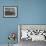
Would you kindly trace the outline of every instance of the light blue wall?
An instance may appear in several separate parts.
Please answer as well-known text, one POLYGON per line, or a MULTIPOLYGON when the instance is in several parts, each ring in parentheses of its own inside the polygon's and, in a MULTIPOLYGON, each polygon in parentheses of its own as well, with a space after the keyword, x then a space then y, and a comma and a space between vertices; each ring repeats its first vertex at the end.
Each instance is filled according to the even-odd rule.
POLYGON ((20 16, 19 14, 20 19, 20 23, 23 24, 23 23, 26 24, 46 24, 46 0, 21 0, 20 3, 20 7, 19 5, 20 9, 19 7, 20 11, 20 16))
MULTIPOLYGON (((10 31, 11 32, 16 32, 17 33, 18 32, 17 27, 18 24, 46 24, 46 0, 0 0, 0 43, 8 43, 8 41, 7 37, 10 31), (18 8, 18 17, 14 18, 3 18, 3 6, 17 6, 18 8)), ((17 44, 17 39, 16 42, 17 44)))
MULTIPOLYGON (((0 44, 3 44, 8 43, 8 34, 11 32, 16 32, 16 36, 18 31, 17 30, 17 28, 18 18, 3 18, 3 6, 16 6, 17 8, 18 2, 17 0, 0 0, 0 44)), ((15 42, 17 43, 17 41, 18 43, 17 38, 15 42)))

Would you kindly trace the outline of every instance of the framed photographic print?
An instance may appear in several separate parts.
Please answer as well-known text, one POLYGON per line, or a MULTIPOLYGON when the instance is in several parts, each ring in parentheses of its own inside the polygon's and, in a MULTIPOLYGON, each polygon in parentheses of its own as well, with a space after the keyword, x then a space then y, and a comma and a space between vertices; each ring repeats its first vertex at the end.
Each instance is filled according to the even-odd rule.
POLYGON ((15 6, 4 6, 3 9, 4 9, 3 14, 4 12, 4 17, 16 17, 17 15, 17 7, 15 6))
POLYGON ((28 40, 35 41, 46 41, 46 24, 19 24, 18 27, 18 42, 21 42, 22 44, 22 40, 24 44, 24 40, 28 40))

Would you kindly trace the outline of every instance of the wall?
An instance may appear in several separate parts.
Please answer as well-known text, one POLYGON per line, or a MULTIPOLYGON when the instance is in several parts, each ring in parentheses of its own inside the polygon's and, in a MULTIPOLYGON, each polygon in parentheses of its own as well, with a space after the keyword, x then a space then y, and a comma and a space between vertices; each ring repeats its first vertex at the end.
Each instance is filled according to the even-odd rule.
MULTIPOLYGON (((16 0, 0 0, 0 44, 7 44, 9 42, 8 38, 8 34, 11 32, 16 32, 16 36, 17 34, 18 30, 17 32, 17 27, 18 19, 16 18, 3 18, 3 6, 16 6, 17 8, 18 3, 17 5, 18 1, 16 0)), ((15 42, 18 43, 18 39, 17 41, 18 37, 15 42)))
POLYGON ((44 31, 45 30, 46 32, 46 25, 22 25, 20 26, 21 30, 28 30, 26 29, 33 30, 43 30, 44 31))
MULTIPOLYGON (((18 32, 17 28, 17 24, 46 24, 46 0, 0 0, 0 44, 7 44, 8 42, 7 35, 8 37, 9 32, 13 31, 12 32, 14 31, 15 32, 17 33, 18 32), (3 18, 3 6, 13 6, 11 5, 19 7, 18 8, 18 16, 15 18, 3 18), (13 29, 13 27, 14 27, 14 28, 13 29)), ((17 44, 17 39, 16 42, 17 44)))
POLYGON ((27 24, 46 24, 46 20, 45 22, 46 16, 46 0, 20 0, 19 7, 19 9, 20 13, 19 11, 19 16, 20 20, 19 18, 20 22, 18 23, 24 24, 22 23, 27 24))

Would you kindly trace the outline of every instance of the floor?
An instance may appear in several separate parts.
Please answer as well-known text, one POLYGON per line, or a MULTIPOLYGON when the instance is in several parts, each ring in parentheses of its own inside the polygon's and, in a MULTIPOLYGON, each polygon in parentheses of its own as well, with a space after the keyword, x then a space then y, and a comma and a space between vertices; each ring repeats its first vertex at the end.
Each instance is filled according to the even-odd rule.
MULTIPOLYGON (((21 40, 19 44, 20 45, 16 44, 13 46, 46 46, 46 42, 44 41, 45 42, 41 41, 36 41, 32 42, 31 40, 25 41, 27 40, 21 40)), ((0 46, 8 46, 8 44, 0 44, 0 46)), ((10 46, 11 46, 11 45, 10 44, 10 46)))
MULTIPOLYGON (((0 44, 0 46, 8 46, 8 44, 0 44)), ((9 45, 12 46, 18 46, 18 44, 14 44, 16 45, 9 45)))
POLYGON ((25 41, 26 40, 21 40, 20 42, 20 46, 46 46, 46 42, 44 41, 36 41, 32 42, 31 40, 25 41))

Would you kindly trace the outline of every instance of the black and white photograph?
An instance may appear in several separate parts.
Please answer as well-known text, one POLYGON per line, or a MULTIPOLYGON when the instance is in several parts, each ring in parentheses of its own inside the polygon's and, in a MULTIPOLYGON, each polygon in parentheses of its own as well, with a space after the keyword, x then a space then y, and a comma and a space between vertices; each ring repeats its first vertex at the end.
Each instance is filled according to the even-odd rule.
POLYGON ((16 17, 17 15, 17 7, 9 6, 5 6, 4 9, 4 17, 16 17))

